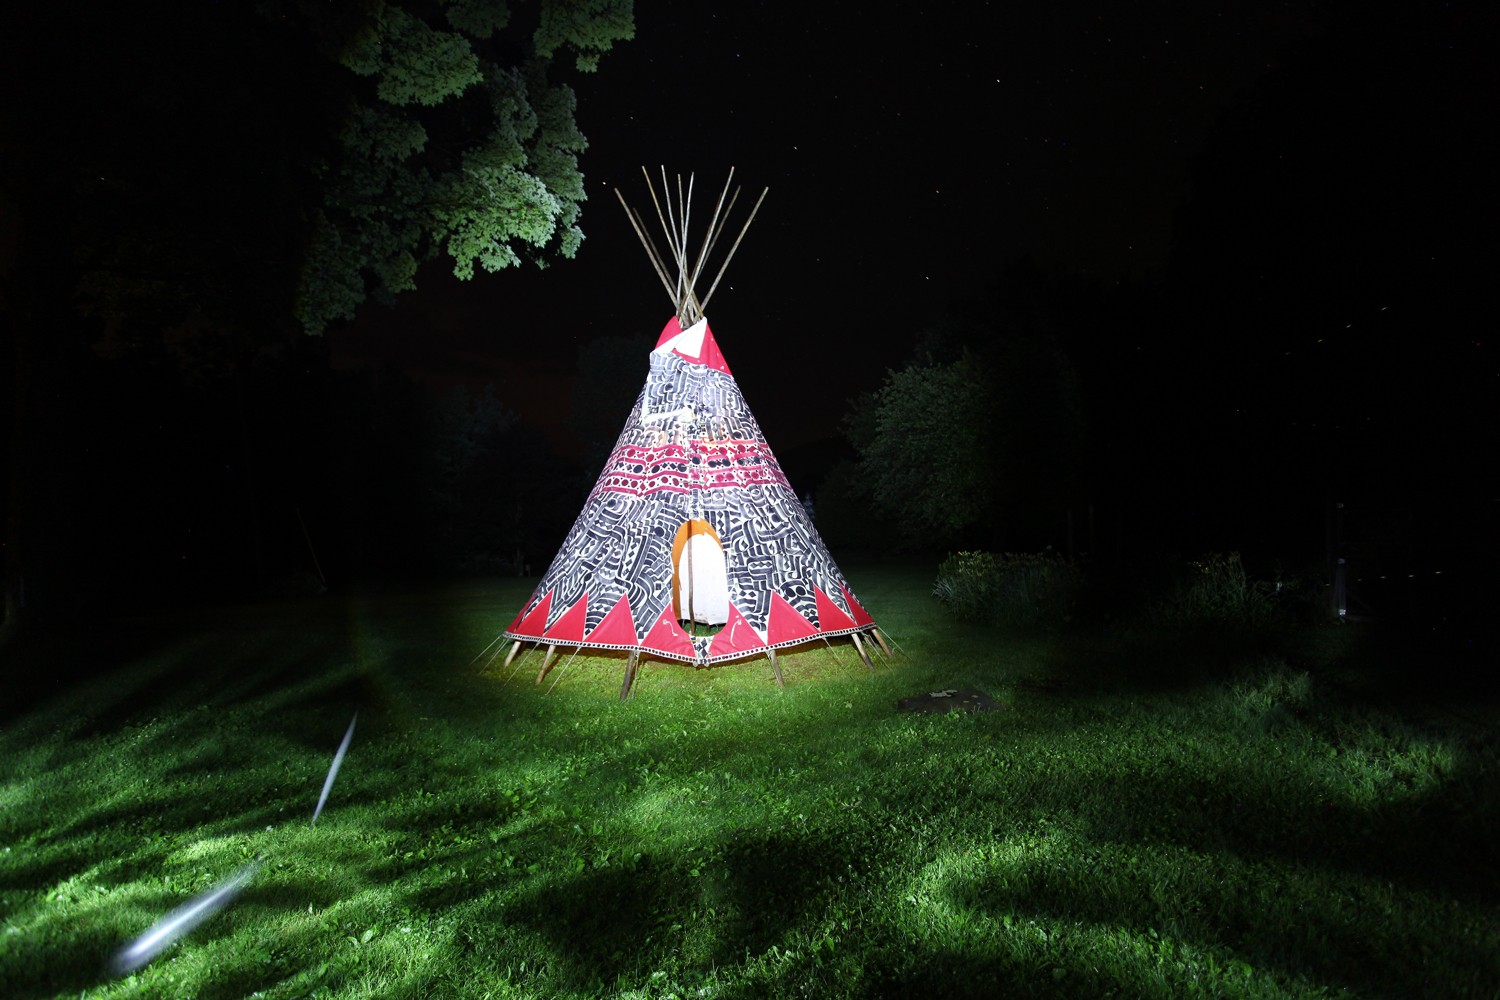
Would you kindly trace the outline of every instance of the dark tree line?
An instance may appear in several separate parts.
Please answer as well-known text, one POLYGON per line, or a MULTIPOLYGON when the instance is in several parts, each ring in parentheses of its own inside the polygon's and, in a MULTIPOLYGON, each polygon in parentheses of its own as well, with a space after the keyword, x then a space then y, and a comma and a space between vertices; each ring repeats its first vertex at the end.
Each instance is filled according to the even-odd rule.
POLYGON ((1039 548, 1053 540, 1058 517, 1086 502, 1087 425, 1077 373, 1064 348, 1062 335, 1070 319, 1057 311, 1067 299, 1064 276, 1046 275, 1028 260, 1006 270, 983 298, 954 307, 942 321, 921 333, 908 366, 889 375, 883 387, 858 399, 845 425, 861 461, 838 468, 818 507, 836 542, 841 532, 902 537, 916 547, 1039 548), (859 514, 862 500, 870 506, 869 514, 859 514))
MULTIPOLYGON (((39 607, 61 614, 84 592, 161 576, 163 552, 197 547, 204 582, 229 578, 203 562, 233 560, 248 547, 252 581, 276 572, 288 511, 303 549, 301 523, 319 518, 314 485, 332 475, 312 445, 351 421, 373 436, 393 403, 386 382, 364 394, 334 385, 322 353, 305 336, 347 319, 366 298, 382 302, 411 287, 419 264, 446 255, 459 275, 570 256, 579 244, 582 133, 575 127, 568 73, 593 71, 605 50, 633 33, 631 0, 604 0, 581 7, 563 0, 462 0, 436 5, 363 0, 289 0, 283 4, 50 4, 14 11, 0 40, 0 312, 5 484, 5 621, 11 626, 39 607)), ((521 428, 487 416, 491 430, 462 436, 474 470, 492 453, 520 450, 537 466, 536 483, 550 485, 556 456, 537 459, 521 428)), ((510 527, 486 534, 490 562, 549 533, 524 502, 510 527)), ((384 565, 373 553, 437 552, 438 540, 399 531, 392 537, 349 544, 365 566, 384 565)), ((467 496, 450 460, 440 493, 454 527, 467 496)), ((333 453, 384 461, 380 449, 355 442, 333 445, 333 453)), ((399 457, 411 444, 392 430, 386 453, 399 457)), ((370 488, 407 489, 373 474, 370 488)))
POLYGON ((1494 513, 1496 435, 1496 361, 1487 301, 1496 269, 1496 153, 1488 123, 1496 119, 1495 13, 1451 7, 1399 14, 1364 6, 1334 9, 1325 33, 1283 51, 1277 68, 1217 120, 1191 165, 1189 200, 1178 213, 1172 263, 1164 272, 1107 287, 1023 262, 1005 267, 978 301, 955 304, 935 330, 921 334, 909 364, 852 408, 848 431, 862 458, 835 471, 824 484, 818 513, 832 544, 862 545, 896 537, 915 550, 1068 547, 1087 549, 1097 559, 1240 549, 1262 570, 1277 562, 1320 575, 1334 551, 1333 504, 1342 503, 1340 549, 1369 601, 1385 613, 1464 617, 1487 613, 1496 540, 1494 513))

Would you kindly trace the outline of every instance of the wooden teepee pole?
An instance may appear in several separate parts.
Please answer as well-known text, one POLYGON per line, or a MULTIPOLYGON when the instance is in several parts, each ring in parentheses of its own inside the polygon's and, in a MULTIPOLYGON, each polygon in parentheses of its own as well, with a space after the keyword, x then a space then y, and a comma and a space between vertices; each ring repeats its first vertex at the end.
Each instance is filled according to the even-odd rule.
POLYGON ((737 186, 728 206, 724 211, 717 229, 713 234, 705 255, 705 260, 710 257, 717 243, 719 237, 726 226, 741 189, 737 186))
POLYGON ((865 650, 861 641, 858 632, 849 634, 857 651, 868 669, 874 669, 873 664, 865 650))
POLYGON ((725 260, 718 275, 710 289, 709 293, 703 298, 703 308, 707 306, 728 265, 755 216, 768 190, 767 186, 760 197, 725 260))
MULTIPOLYGON (((687 243, 695 177, 695 173, 690 172, 686 199, 683 203, 681 215, 682 221, 683 256, 683 281, 686 293, 684 300, 684 306, 691 305, 691 286, 687 256, 687 243)), ((681 183, 679 174, 679 189, 681 183)))
POLYGON ((540 685, 553 662, 553 655, 557 647, 555 643, 547 646, 546 650, 543 657, 542 665, 536 679, 536 684, 540 685))
MULTIPOLYGON (((640 227, 640 231, 644 234, 649 253, 653 254, 660 272, 664 276, 667 270, 664 257, 656 247, 650 235, 647 225, 639 212, 635 212, 634 218, 640 227)), ((672 292, 670 281, 663 277, 670 296, 672 292)))
POLYGON ((666 182, 666 165, 661 167, 661 196, 666 199, 666 214, 661 214, 661 203, 655 195, 655 184, 651 184, 651 174, 646 174, 645 166, 639 169, 646 178, 646 187, 651 190, 651 201, 657 209, 657 218, 661 223, 661 229, 666 235, 667 245, 672 251, 672 257, 676 262, 676 271, 678 271, 678 288, 674 292, 667 282, 667 291, 672 297, 672 305, 681 317, 682 309, 681 278, 682 270, 682 253, 676 237, 676 221, 672 216, 672 188, 666 182))
MULTIPOLYGON (((658 259, 654 246, 649 242, 649 238, 638 223, 636 216, 625 202, 617 188, 616 193, 646 251, 669 297, 673 297, 672 287, 666 276, 664 268, 658 259)), ((674 306, 676 301, 674 297, 674 306)))
POLYGON ((619 700, 624 700, 629 696, 639 660, 640 654, 638 650, 633 650, 628 653, 626 663, 623 682, 619 700))
POLYGON ((662 197, 658 197, 652 178, 645 167, 641 168, 666 238, 677 273, 675 287, 669 275, 666 257, 658 251, 639 212, 631 209, 617 188, 616 193, 675 307, 680 325, 685 328, 702 319, 711 298, 769 190, 765 187, 727 255, 707 294, 700 299, 696 293, 696 285, 728 222, 742 188, 736 187, 726 206, 735 168, 732 167, 707 228, 700 252, 690 264, 687 243, 695 176, 691 172, 685 189, 680 174, 676 174, 677 200, 675 206, 671 198, 671 185, 663 164, 660 170, 663 187, 662 197))
POLYGON ((670 197, 670 186, 663 164, 661 168, 663 184, 663 195, 667 203, 667 219, 671 224, 668 234, 673 251, 678 273, 678 280, 675 300, 678 304, 679 318, 681 314, 682 254, 682 242, 678 215, 674 214, 673 207, 670 197))
POLYGON ((734 169, 733 166, 717 204, 716 209, 705 234, 704 242, 688 283, 690 293, 695 285, 705 263, 711 242, 714 236, 719 217, 733 177, 734 169))
MULTIPOLYGON (((663 212, 660 202, 657 197, 652 180, 643 165, 642 171, 648 182, 648 187, 658 214, 659 219, 669 242, 671 248, 675 239, 673 227, 669 223, 667 217, 663 212)), ((665 175, 663 166, 664 196, 666 193, 666 186, 665 175)))
POLYGON ((694 175, 690 173, 689 183, 686 196, 684 196, 680 172, 676 177, 679 198, 677 216, 679 230, 678 234, 679 308, 680 325, 691 326, 696 320, 689 305, 690 291, 687 287, 687 236, 694 175))

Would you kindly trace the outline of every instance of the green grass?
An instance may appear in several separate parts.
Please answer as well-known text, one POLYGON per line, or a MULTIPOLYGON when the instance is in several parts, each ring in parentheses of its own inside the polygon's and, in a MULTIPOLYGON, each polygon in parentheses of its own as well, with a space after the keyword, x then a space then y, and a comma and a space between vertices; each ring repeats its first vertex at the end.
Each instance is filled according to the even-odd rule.
MULTIPOLYGON (((905 650, 871 673, 846 646, 785 656, 786 690, 777 691, 764 659, 708 670, 648 662, 633 700, 618 702, 622 660, 579 657, 549 694, 534 684, 536 657, 514 679, 466 665, 527 596, 524 581, 190 613, 118 625, 92 679, 68 684, 9 717, 0 733, 0 996, 21 997, 1114 997, 1496 997, 1499 993, 1496 746, 1483 726, 1373 707, 1339 671, 1341 632, 1306 673, 1271 652, 1099 636, 1010 639, 991 629, 958 625, 930 596, 932 570, 878 568, 852 573, 859 595, 905 650), (259 853, 269 862, 239 900, 133 977, 108 979, 101 967, 121 943, 259 853), (982 687, 1010 707, 986 716, 908 717, 894 711, 897 698, 938 687, 982 687), (332 754, 355 708, 359 728, 318 827, 307 825, 332 754)), ((44 647, 10 664, 44 684, 51 653, 44 647)))

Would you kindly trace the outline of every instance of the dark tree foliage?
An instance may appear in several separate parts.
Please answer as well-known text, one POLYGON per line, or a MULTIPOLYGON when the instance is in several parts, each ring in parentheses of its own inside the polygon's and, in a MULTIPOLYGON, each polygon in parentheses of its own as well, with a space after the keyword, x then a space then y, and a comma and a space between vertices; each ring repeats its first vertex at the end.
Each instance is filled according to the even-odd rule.
MULTIPOLYGON (((54 4, 18 11, 0 35, 0 320, 5 338, 6 615, 13 621, 26 597, 58 605, 88 544, 98 564, 119 564, 109 548, 143 536, 137 529, 96 535, 99 465, 85 460, 119 423, 143 441, 160 432, 159 452, 173 454, 166 427, 197 418, 196 432, 222 434, 193 446, 236 477, 235 500, 216 519, 243 532, 256 579, 281 557, 271 539, 290 532, 305 551, 286 482, 271 481, 320 443, 340 447, 274 409, 300 397, 296 383, 322 363, 297 341, 345 318, 368 296, 383 301, 411 286, 417 264, 446 253, 461 276, 530 259, 540 264, 576 251, 583 191, 577 157, 586 145, 574 122, 568 73, 592 71, 609 46, 633 34, 631 0, 455 0, 449 3, 289 0, 279 4, 54 4), (153 387, 152 408, 177 411, 149 423, 125 379, 153 387)), ((157 524, 156 511, 124 489, 108 501, 159 527, 151 560, 178 549, 190 515, 157 524)), ((328 412, 308 405, 296 417, 330 426, 328 412)), ((195 488, 174 474, 157 480, 195 488)))
POLYGON ((581 346, 578 355, 578 372, 573 391, 573 411, 569 419, 569 427, 582 442, 584 475, 591 484, 610 454, 646 380, 653 341, 647 337, 599 337, 581 346))
POLYGON ((72 241, 78 306, 106 323, 105 348, 115 351, 148 340, 180 363, 202 369, 234 351, 222 334, 259 341, 285 335, 293 315, 308 333, 320 333, 372 295, 384 303, 413 286, 418 265, 446 252, 460 277, 517 264, 525 254, 542 266, 553 256, 572 257, 584 235, 577 225, 585 195, 577 157, 588 145, 574 122, 574 95, 551 64, 557 50, 575 52, 575 69, 591 72, 613 42, 634 34, 630 0, 506 2, 485 0, 405 7, 380 0, 339 4, 292 0, 275 6, 207 5, 170 12, 103 9, 78 41, 95 63, 84 68, 86 83, 59 81, 48 104, 82 116, 82 132, 57 145, 30 141, 25 115, 14 115, 9 143, 37 159, 7 180, 10 188, 34 187, 44 163, 63 174, 77 232, 72 241), (133 45, 113 47, 110 32, 126 33, 133 45))
POLYGON ((522 573, 528 564, 537 572, 548 563, 582 501, 576 467, 558 456, 541 436, 504 409, 490 386, 476 396, 460 385, 437 397, 397 371, 375 373, 367 370, 345 373, 335 386, 338 457, 327 492, 337 503, 332 514, 346 573, 373 578, 423 573, 522 573))
POLYGON ((846 424, 849 435, 860 454, 859 489, 870 501, 876 514, 898 525, 908 542, 923 547, 1026 545, 1049 536, 1081 497, 1087 446, 1086 421, 1078 378, 1062 345, 1067 319, 1057 312, 1056 280, 1025 260, 1007 269, 980 300, 959 307, 920 336, 913 361, 899 372, 891 372, 882 388, 858 401, 846 424))
POLYGON ((861 553, 890 551, 894 540, 902 539, 902 533, 895 522, 876 513, 863 489, 860 465, 857 459, 845 459, 836 463, 824 474, 814 494, 814 519, 818 532, 826 544, 835 551, 835 556, 854 550, 861 553))
POLYGON ((503 409, 490 386, 477 396, 458 385, 438 400, 433 427, 435 439, 432 495, 439 540, 434 549, 447 571, 524 573, 528 564, 538 573, 549 563, 582 501, 583 482, 575 465, 561 458, 540 434, 503 409))

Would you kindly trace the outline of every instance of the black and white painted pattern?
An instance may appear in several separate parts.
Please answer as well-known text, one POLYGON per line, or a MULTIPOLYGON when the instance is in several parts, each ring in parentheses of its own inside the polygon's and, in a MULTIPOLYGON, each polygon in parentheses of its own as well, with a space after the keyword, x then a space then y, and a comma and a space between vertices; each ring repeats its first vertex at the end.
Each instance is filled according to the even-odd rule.
MULTIPOLYGON (((549 627, 587 593, 584 645, 626 648, 616 643, 589 643, 587 636, 625 593, 639 640, 644 639, 672 599, 672 543, 679 527, 688 519, 699 518, 714 526, 724 548, 730 602, 765 641, 772 594, 779 594, 824 636, 855 631, 818 622, 816 586, 844 613, 856 617, 844 595, 847 584, 782 471, 731 374, 662 350, 652 352, 650 373, 612 453, 574 525, 517 623, 550 593, 549 627)), ((703 664, 737 657, 709 655, 707 637, 696 646, 692 660, 703 664)), ((511 637, 538 638, 541 628, 506 632, 511 637)))

